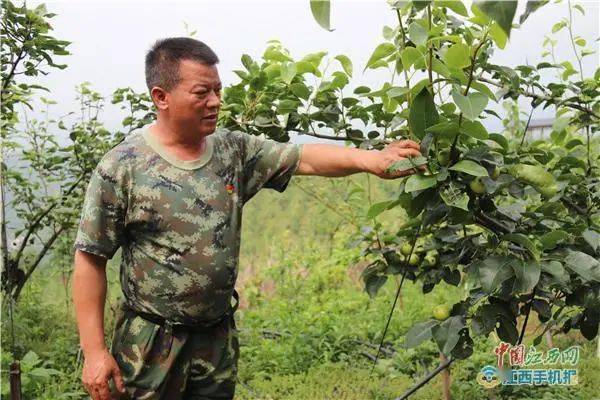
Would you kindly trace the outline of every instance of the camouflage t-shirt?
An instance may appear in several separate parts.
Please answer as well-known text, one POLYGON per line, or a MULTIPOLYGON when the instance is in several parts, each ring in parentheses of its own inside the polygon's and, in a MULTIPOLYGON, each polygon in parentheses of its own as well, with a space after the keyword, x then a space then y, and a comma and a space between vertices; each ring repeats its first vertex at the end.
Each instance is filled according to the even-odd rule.
POLYGON ((243 205, 265 186, 283 193, 299 164, 302 145, 277 142, 240 132, 218 129, 207 137, 205 151, 199 159, 190 161, 180 160, 167 153, 147 128, 143 128, 109 151, 102 159, 93 173, 87 191, 74 248, 111 259, 118 248, 122 248, 120 280, 126 301, 140 311, 156 314, 177 322, 189 323, 195 320, 209 320, 220 317, 229 306, 237 275, 243 205))

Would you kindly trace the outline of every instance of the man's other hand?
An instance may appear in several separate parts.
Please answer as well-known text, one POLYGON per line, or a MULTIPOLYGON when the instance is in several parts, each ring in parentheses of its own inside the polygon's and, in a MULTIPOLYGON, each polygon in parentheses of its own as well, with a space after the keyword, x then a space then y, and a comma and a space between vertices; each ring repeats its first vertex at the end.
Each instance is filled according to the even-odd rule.
POLYGON ((125 392, 124 382, 120 370, 116 361, 106 348, 90 354, 86 354, 82 374, 82 381, 84 386, 93 400, 114 400, 110 393, 109 384, 109 379, 113 379, 116 387, 121 393, 125 392))

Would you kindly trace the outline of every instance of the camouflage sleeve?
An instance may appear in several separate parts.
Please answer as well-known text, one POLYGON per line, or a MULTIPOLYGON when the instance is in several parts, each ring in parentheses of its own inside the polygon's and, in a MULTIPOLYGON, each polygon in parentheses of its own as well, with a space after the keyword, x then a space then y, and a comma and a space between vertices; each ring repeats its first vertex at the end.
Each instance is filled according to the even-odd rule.
POLYGON ((73 249, 76 249, 101 256, 110 259, 122 243, 124 232, 124 225, 126 205, 126 197, 121 189, 122 184, 117 177, 116 173, 111 171, 109 159, 105 157, 99 164, 92 174, 85 196, 78 230, 73 249))
POLYGON ((244 148, 243 181, 244 203, 251 198, 262 188, 268 188, 283 192, 286 188, 294 173, 298 168, 300 161, 302 149, 302 144, 281 143, 276 141, 248 134, 240 134, 244 141, 244 148))

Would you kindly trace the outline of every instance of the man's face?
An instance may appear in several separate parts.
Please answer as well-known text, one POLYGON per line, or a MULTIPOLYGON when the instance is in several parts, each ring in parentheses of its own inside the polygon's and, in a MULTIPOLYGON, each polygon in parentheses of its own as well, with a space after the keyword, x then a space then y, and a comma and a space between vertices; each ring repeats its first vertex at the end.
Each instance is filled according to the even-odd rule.
POLYGON ((189 60, 182 60, 179 65, 180 83, 167 94, 169 118, 177 122, 179 126, 185 127, 188 132, 204 136, 209 135, 215 131, 221 99, 221 83, 216 66, 208 66, 198 62, 189 60))

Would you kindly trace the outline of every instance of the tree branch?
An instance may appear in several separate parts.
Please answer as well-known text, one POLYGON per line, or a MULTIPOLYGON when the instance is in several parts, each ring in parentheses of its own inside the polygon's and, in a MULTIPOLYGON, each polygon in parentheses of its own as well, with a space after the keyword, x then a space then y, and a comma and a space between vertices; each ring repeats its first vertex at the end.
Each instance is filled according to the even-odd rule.
POLYGON ((53 244, 59 236, 66 228, 66 226, 61 226, 50 238, 44 245, 44 246, 33 263, 31 267, 27 271, 23 279, 18 285, 13 296, 14 300, 18 298, 21 291, 27 281, 38 266, 42 260, 53 244))
POLYGON ((436 376, 441 372, 450 366, 450 364, 456 360, 450 356, 445 362, 441 364, 416 385, 410 389, 401 396, 394 400, 404 400, 414 393, 436 376))
POLYGON ((346 136, 336 136, 319 134, 315 132, 301 131, 290 131, 302 135, 306 135, 315 137, 323 139, 333 140, 340 141, 350 141, 354 140, 363 141, 366 139, 355 138, 357 139, 350 138, 346 136))
MULTIPOLYGON (((29 239, 33 232, 45 217, 57 206, 63 203, 64 199, 59 201, 56 201, 51 204, 36 217, 30 227, 28 228, 23 240, 15 257, 14 261, 18 266, 18 264, 29 239)), ((71 186, 61 197, 61 199, 73 192, 77 188, 79 184, 83 179, 86 176, 87 172, 84 172, 71 186)))
POLYGON ((479 213, 474 215, 474 220, 488 229, 493 228, 503 233, 510 233, 510 229, 508 228, 504 225, 498 222, 482 213, 479 213))
MULTIPOLYGON (((579 110, 593 116, 598 119, 600 119, 600 115, 596 113, 591 109, 583 106, 579 104, 570 102, 564 102, 563 105, 567 107, 579 110)), ((525 90, 520 89, 517 91, 521 94, 531 98, 537 99, 543 101, 550 101, 555 99, 547 96, 539 95, 533 92, 525 90)), ((484 82, 488 83, 502 89, 503 85, 499 83, 488 78, 483 77, 479 77, 478 80, 484 82)))

